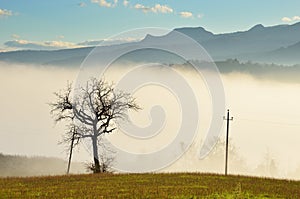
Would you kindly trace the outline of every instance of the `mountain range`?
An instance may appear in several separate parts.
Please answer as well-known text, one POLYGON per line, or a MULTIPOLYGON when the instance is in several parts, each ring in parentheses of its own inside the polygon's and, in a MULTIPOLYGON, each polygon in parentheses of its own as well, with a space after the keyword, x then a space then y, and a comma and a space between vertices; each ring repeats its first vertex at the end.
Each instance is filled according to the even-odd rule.
MULTIPOLYGON (((228 59, 237 59, 241 61, 248 61, 264 63, 288 64, 300 64, 300 22, 292 25, 281 25, 266 27, 260 24, 253 27, 249 30, 223 34, 215 34, 206 30, 201 27, 193 27, 177 28, 165 35, 161 36, 157 36, 147 35, 142 41, 115 45, 98 47, 99 53, 110 53, 117 49, 124 49, 134 45, 142 45, 149 43, 158 43, 166 46, 183 45, 177 38, 178 32, 188 36, 203 46, 203 47, 215 61, 220 61, 228 59)), ((48 51, 39 51, 29 50, 6 52, 0 53, 0 61, 32 64, 45 65, 53 65, 78 66, 91 51, 94 47, 84 47, 86 48, 67 49, 48 51)), ((141 61, 155 57, 159 60, 166 61, 175 59, 173 55, 166 60, 164 55, 157 54, 146 49, 144 53, 134 54, 126 58, 130 60, 141 61)), ((191 54, 194 52, 187 52, 191 54)))

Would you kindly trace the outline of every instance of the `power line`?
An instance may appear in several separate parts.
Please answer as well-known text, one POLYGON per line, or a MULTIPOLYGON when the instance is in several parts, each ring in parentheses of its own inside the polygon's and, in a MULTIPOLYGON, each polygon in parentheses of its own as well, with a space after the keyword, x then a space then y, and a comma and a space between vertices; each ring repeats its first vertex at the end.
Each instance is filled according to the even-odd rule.
POLYGON ((239 118, 241 119, 237 119, 241 121, 254 122, 266 123, 278 125, 291 126, 300 126, 300 123, 289 123, 274 121, 261 120, 253 119, 243 119, 239 118))

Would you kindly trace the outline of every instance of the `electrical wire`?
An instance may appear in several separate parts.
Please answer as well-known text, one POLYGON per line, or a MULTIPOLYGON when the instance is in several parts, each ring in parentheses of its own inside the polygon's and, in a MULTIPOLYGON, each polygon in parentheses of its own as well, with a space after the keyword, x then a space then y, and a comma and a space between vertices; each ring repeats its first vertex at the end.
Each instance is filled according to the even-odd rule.
POLYGON ((240 119, 235 119, 237 120, 250 122, 254 122, 267 123, 277 125, 292 126, 300 126, 300 123, 289 123, 274 121, 261 120, 255 119, 250 119, 238 118, 240 119))

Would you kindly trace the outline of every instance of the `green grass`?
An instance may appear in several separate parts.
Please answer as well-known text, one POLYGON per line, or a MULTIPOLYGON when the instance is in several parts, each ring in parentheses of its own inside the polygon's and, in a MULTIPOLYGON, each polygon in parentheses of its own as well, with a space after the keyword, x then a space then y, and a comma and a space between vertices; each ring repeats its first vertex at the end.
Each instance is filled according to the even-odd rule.
POLYGON ((176 198, 180 199, 189 198, 279 198, 300 198, 300 181, 293 181, 269 179, 251 177, 235 176, 225 176, 210 174, 188 173, 171 173, 169 174, 102 174, 60 176, 46 177, 10 178, 0 178, 0 198, 176 198))

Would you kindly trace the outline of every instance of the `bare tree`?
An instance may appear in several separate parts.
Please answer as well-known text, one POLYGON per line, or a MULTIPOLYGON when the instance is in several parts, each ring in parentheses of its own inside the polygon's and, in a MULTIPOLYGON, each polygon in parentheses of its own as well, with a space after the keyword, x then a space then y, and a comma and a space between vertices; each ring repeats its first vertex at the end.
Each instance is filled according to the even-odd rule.
POLYGON ((116 124, 119 119, 123 120, 127 118, 128 110, 138 110, 139 108, 134 99, 130 94, 122 91, 116 90, 112 84, 108 84, 102 79, 98 80, 95 78, 91 78, 86 84, 85 86, 79 86, 76 90, 76 96, 72 97, 71 95, 72 91, 72 85, 68 84, 66 90, 56 93, 55 92, 56 101, 50 104, 51 108, 51 114, 53 115, 56 122, 62 121, 64 120, 69 122, 69 126, 74 130, 66 134, 66 141, 71 140, 75 129, 75 140, 88 139, 92 142, 94 164, 94 172, 97 173, 101 172, 101 168, 98 150, 98 142, 101 135, 112 133, 116 128, 116 124))

